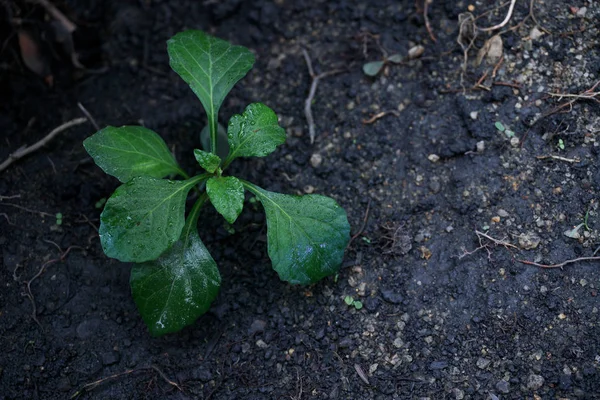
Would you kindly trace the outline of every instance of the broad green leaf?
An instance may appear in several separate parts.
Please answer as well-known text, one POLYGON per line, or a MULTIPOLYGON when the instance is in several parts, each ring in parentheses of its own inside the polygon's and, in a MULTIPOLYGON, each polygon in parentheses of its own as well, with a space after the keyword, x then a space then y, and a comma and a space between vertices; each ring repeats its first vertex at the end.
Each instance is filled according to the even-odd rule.
POLYGON ((139 126, 130 126, 116 127, 108 126, 85 140, 83 143, 86 150, 94 160, 97 165, 108 174, 115 177, 124 183, 138 176, 145 176, 160 178, 170 174, 182 172, 163 140, 158 134, 146 128, 139 126))
POLYGON ((344 252, 348 244, 350 228, 345 211, 331 198, 318 195, 292 196, 267 191, 245 181, 244 186, 258 197, 265 210, 267 222, 267 230, 268 252, 273 264, 273 268, 277 271, 281 279, 296 284, 309 284, 317 281, 324 277, 337 272, 343 259, 344 252))
POLYGON ((215 120, 222 102, 231 89, 253 66, 255 59, 254 55, 245 47, 232 45, 226 41, 213 37, 201 31, 195 30, 190 30, 176 34, 167 43, 167 48, 170 58, 171 67, 191 88, 201 101, 209 119, 215 120))
POLYGON ((143 319, 152 335, 157 336, 178 331, 191 324, 209 309, 211 303, 217 296, 221 280, 217 265, 200 239, 197 230, 197 220, 199 207, 194 207, 188 218, 178 241, 161 256, 157 260, 135 265, 131 271, 130 283, 133 297, 143 319))
POLYGON ((231 176, 227 177, 213 177, 208 180, 206 184, 206 190, 211 202, 217 211, 231 224, 233 224, 243 209, 244 195, 244 187, 238 178, 231 176))
POLYGON ((195 185, 207 177, 200 175, 184 181, 165 180, 148 177, 137 177, 126 183, 119 186, 108 200, 101 215, 101 222, 99 233, 102 246, 106 255, 124 262, 142 262, 156 259, 178 239, 184 225, 185 203, 188 192, 195 185))
POLYGON ((383 67, 384 63, 383 61, 376 61, 374 62, 370 62, 363 65, 363 71, 366 75, 371 76, 375 76, 380 72, 383 67))
POLYGON ((228 127, 228 141, 230 148, 230 152, 225 163, 226 166, 234 159, 238 157, 263 157, 269 154, 275 150, 277 146, 284 143, 286 139, 285 130, 279 126, 276 114, 268 107, 261 103, 253 103, 248 105, 242 115, 235 115, 230 119, 228 127))
POLYGON ((210 173, 214 173, 219 166, 221 162, 220 157, 213 153, 197 149, 194 149, 194 155, 196 159, 200 166, 210 173))

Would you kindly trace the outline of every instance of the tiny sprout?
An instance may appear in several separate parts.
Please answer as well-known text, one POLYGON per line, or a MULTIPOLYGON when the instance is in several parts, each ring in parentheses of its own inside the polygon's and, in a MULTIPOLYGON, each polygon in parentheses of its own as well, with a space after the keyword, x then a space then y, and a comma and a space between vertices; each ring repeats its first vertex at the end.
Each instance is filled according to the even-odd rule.
POLYGON ((63 217, 62 213, 58 212, 60 213, 56 213, 55 218, 56 216, 56 225, 61 226, 63 222, 63 217))

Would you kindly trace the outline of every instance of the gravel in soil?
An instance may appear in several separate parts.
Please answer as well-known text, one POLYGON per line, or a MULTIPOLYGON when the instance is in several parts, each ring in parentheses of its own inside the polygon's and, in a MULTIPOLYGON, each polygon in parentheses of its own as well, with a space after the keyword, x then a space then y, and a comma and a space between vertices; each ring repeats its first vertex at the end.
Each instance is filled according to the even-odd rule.
MULTIPOLYGON (((288 142, 264 160, 250 159, 233 164, 232 171, 270 190, 291 193, 315 192, 332 196, 347 210, 355 237, 339 274, 307 288, 282 284, 267 260, 263 211, 249 204, 231 232, 210 212, 203 213, 200 234, 221 268, 223 284, 210 312, 182 332, 157 339, 149 336, 129 293, 129 266, 103 256, 96 232, 100 210, 96 202, 109 196, 118 183, 95 167, 80 143, 94 131, 90 124, 73 128, 3 172, 0 186, 0 228, 1 270, 0 313, 0 399, 84 397, 88 398, 337 399, 468 398, 596 398, 600 392, 599 260, 587 260, 549 269, 520 261, 551 265, 597 254, 599 225, 599 97, 598 6, 583 0, 572 6, 556 0, 518 2, 507 26, 469 38, 464 26, 460 37, 474 40, 465 52, 459 43, 459 16, 471 11, 480 29, 500 23, 508 11, 497 2, 433 1, 427 9, 434 42, 414 1, 349 2, 207 1, 97 2, 93 1, 56 3, 79 27, 73 41, 86 71, 73 68, 64 52, 51 52, 52 88, 27 69, 21 60, 14 27, 4 25, 0 90, 1 160, 26 143, 34 143, 59 124, 81 115, 76 102, 84 104, 100 125, 143 124, 161 134, 185 168, 197 168, 189 149, 197 146, 205 121, 199 100, 168 67, 165 40, 182 29, 197 28, 252 49, 257 55, 256 66, 226 100, 221 113, 222 122, 255 100, 273 107, 288 133, 288 142), (316 139, 311 145, 303 109, 311 82, 301 49, 307 49, 317 73, 343 68, 343 72, 320 79, 313 105, 316 139), (389 63, 373 78, 363 75, 362 64, 382 59, 387 54, 405 57, 400 64, 389 63), (499 31, 502 54, 481 53, 482 64, 475 65, 479 50, 499 31), (344 303, 346 295, 364 303, 360 311, 344 303), (55 213, 64 215, 58 226, 55 213)), ((28 4, 31 28, 46 29, 38 7, 28 4)))

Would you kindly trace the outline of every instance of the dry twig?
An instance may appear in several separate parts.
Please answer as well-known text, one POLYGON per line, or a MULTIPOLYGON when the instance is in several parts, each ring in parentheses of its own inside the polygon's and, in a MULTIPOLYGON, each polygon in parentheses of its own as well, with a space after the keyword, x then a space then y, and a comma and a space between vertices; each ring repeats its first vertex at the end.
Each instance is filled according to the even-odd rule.
POLYGON ((15 161, 39 149, 45 145, 53 139, 57 135, 63 131, 74 126, 82 124, 88 120, 85 118, 77 118, 63 124, 59 126, 53 130, 47 135, 42 139, 34 144, 28 147, 23 146, 13 153, 11 153, 7 159, 0 165, 0 173, 4 170, 9 166, 15 161))
POLYGON ((569 264, 586 261, 600 261, 600 257, 581 257, 573 259, 567 260, 561 263, 555 264, 543 264, 525 260, 517 259, 518 262, 528 265, 531 265, 546 269, 561 268, 569 264))
POLYGON ((580 159, 576 158, 572 159, 564 157, 553 155, 544 155, 542 156, 536 156, 536 158, 540 160, 549 159, 553 159, 566 162, 573 163, 579 163, 580 161, 580 159))
POLYGON ((100 385, 108 381, 113 380, 132 373, 136 372, 153 370, 159 374, 163 380, 180 391, 184 392, 181 386, 177 383, 171 380, 155 365, 151 365, 150 367, 144 367, 133 369, 129 369, 123 372, 106 377, 84 385, 69 398, 73 399, 78 397, 85 393, 93 390, 100 385))
POLYGON ((433 2, 433 0, 424 0, 423 13, 426 28, 428 33, 433 42, 436 42, 437 40, 432 31, 428 15, 428 7, 430 2, 433 2))
POLYGON ((473 254, 477 252, 482 249, 486 249, 488 255, 488 259, 492 258, 491 257, 491 252, 489 249, 489 243, 484 243, 482 239, 486 239, 492 243, 497 246, 503 246, 508 250, 509 248, 518 249, 518 247, 504 240, 496 239, 482 232, 476 230, 475 232, 478 238, 480 246, 471 251, 467 251, 464 247, 463 249, 463 253, 457 258, 461 259, 465 257, 473 254))
POLYGON ((59 246, 52 242, 49 242, 56 246, 62 253, 59 257, 48 261, 41 266, 39 270, 29 281, 25 282, 26 284, 27 291, 25 294, 31 302, 32 306, 32 318, 43 331, 43 327, 37 318, 37 309, 35 301, 35 298, 31 289, 31 285, 35 280, 41 276, 48 266, 57 262, 62 262, 67 256, 72 249, 83 249, 78 246, 70 246, 63 253, 59 246))
POLYGON ((305 49, 302 49, 305 60, 312 80, 311 85, 307 99, 305 101, 305 105, 304 110, 309 130, 310 143, 314 144, 315 134, 314 120, 312 112, 312 105, 318 84, 320 79, 343 72, 343 69, 337 69, 321 73, 321 74, 316 75, 313 69, 312 62, 308 53, 305 49))
POLYGON ((368 220, 370 207, 371 202, 371 198, 369 198, 367 205, 367 207, 364 215, 362 224, 360 228, 351 238, 347 246, 347 248, 349 248, 351 244, 357 237, 361 235, 364 230, 365 227, 368 220))
POLYGON ((389 114, 393 114, 397 117, 401 116, 399 112, 394 110, 390 110, 386 111, 383 111, 378 113, 367 119, 363 119, 362 122, 364 124, 371 124, 378 120, 379 119, 389 114))
POLYGON ((516 0, 511 0, 511 3, 510 3, 508 12, 504 20, 500 23, 491 27, 485 28, 477 28, 481 31, 488 32, 486 31, 491 31, 499 29, 503 27, 509 22, 513 12, 515 4, 516 4, 516 0))
POLYGON ((97 124, 95 120, 89 112, 82 104, 83 103, 78 102, 77 104, 80 109, 82 112, 94 127, 98 132, 100 129, 99 125, 97 124))

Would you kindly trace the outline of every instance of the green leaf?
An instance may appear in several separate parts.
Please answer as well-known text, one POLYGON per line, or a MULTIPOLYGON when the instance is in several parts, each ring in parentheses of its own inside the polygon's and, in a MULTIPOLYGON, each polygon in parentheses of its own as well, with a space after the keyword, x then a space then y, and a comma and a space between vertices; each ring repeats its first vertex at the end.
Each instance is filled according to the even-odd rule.
POLYGON ((185 176, 161 137, 153 131, 140 126, 130 126, 116 127, 108 126, 90 137, 83 141, 85 149, 97 165, 108 174, 115 177, 124 183, 137 176, 147 176, 157 178, 161 178, 170 174, 177 173, 185 176))
POLYGON ((200 175, 184 181, 163 180, 149 177, 137 177, 126 183, 119 186, 108 200, 101 215, 101 222, 99 233, 102 246, 106 255, 124 262, 142 262, 156 259, 178 239, 184 225, 185 203, 189 190, 201 180, 206 179, 205 175, 200 175))
POLYGON ((194 149, 194 155, 196 159, 200 166, 210 173, 214 173, 219 166, 221 162, 220 157, 213 153, 197 149, 194 149))
POLYGON ((157 260, 135 265, 131 271, 130 283, 133 297, 143 319, 152 335, 157 336, 178 331, 191 324, 209 309, 211 303, 217 296, 221 280, 217 265, 200 239, 197 230, 197 222, 198 214, 202 201, 199 200, 188 218, 178 241, 157 260))
POLYGON ((295 284, 310 284, 338 271, 348 244, 350 228, 345 211, 333 199, 318 195, 293 196, 270 192, 260 188, 246 181, 242 181, 247 189, 254 193, 261 202, 265 210, 267 222, 267 230, 268 252, 273 264, 273 268, 277 271, 281 279, 295 284))
POLYGON ((233 224, 243 209, 244 195, 244 187, 238 178, 231 176, 229 177, 213 177, 208 180, 206 186, 206 190, 211 202, 217 211, 231 224, 233 224))
POLYGON ((498 131, 503 132, 506 130, 506 129, 503 124, 499 121, 497 121, 496 123, 495 121, 495 126, 498 131))
POLYGON ((350 306, 351 305, 354 303, 354 298, 353 300, 352 296, 347 295, 346 297, 345 295, 344 301, 346 304, 350 306))
POLYGON ((384 65, 384 61, 377 61, 373 62, 370 62, 363 65, 363 72, 367 75, 372 77, 377 75, 380 72, 384 65))
POLYGON ((393 54, 387 58, 388 61, 394 63, 401 63, 403 62, 403 58, 402 55, 398 54, 393 54))
POLYGON ((228 165, 232 160, 238 157, 263 157, 269 154, 275 150, 277 146, 284 143, 286 139, 285 130, 279 126, 276 114, 268 107, 261 103, 252 103, 246 107, 242 115, 235 115, 230 119, 228 127, 228 141, 230 148, 230 152, 224 165, 228 165))
POLYGON ((201 101, 210 121, 215 121, 220 107, 224 99, 231 89, 253 66, 255 59, 254 55, 245 47, 232 45, 226 41, 210 36, 199 30, 190 30, 176 34, 167 43, 167 49, 169 54, 171 67, 191 88, 201 101))

